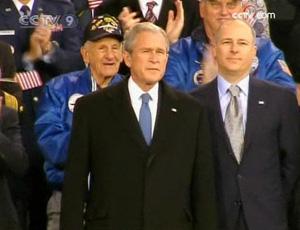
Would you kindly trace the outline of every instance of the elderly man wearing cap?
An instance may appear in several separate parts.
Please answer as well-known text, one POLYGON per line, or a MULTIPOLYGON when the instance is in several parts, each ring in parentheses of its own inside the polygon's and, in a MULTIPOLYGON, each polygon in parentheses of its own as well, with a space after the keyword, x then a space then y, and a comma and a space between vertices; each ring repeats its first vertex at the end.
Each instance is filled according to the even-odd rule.
POLYGON ((72 72, 57 77, 48 82, 45 87, 43 93, 38 109, 38 114, 35 126, 38 141, 45 159, 45 168, 48 181, 53 191, 52 195, 49 200, 47 209, 48 221, 47 230, 59 230, 60 206, 61 192, 64 176, 64 167, 67 157, 67 153, 73 115, 73 110, 76 100, 80 97, 90 93, 100 88, 103 88, 120 81, 124 78, 121 75, 117 74, 122 58, 121 42, 123 37, 119 22, 117 19, 109 15, 103 15, 93 19, 86 29, 84 37, 84 43, 81 49, 82 56, 87 68, 81 71, 72 72))

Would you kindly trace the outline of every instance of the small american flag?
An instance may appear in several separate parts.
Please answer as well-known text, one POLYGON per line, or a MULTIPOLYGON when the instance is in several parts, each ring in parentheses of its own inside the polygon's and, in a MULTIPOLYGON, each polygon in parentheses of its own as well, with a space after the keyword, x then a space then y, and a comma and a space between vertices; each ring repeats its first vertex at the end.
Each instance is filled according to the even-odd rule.
POLYGON ((88 4, 90 9, 92 10, 96 8, 102 3, 103 3, 103 0, 88 0, 88 4))
POLYGON ((26 90, 38 87, 43 85, 43 83, 38 72, 36 71, 28 71, 24 72, 18 72, 16 75, 15 79, 19 84, 22 90, 26 90))

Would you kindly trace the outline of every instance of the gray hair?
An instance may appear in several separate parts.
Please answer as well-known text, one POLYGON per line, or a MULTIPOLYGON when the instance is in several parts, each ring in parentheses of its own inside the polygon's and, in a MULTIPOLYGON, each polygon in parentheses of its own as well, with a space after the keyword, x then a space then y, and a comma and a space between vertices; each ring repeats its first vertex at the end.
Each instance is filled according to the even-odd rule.
MULTIPOLYGON (((254 28, 246 21, 241 19, 232 19, 231 22, 234 21, 239 21, 246 25, 251 31, 251 32, 253 38, 253 42, 255 46, 256 42, 256 32, 254 28)), ((223 27, 224 26, 228 23, 230 22, 229 20, 226 24, 226 22, 221 24, 217 31, 215 35, 215 42, 217 42, 220 38, 220 32, 223 27)))
POLYGON ((143 23, 139 23, 136 25, 130 30, 125 34, 124 43, 124 50, 130 53, 132 52, 135 45, 136 39, 139 34, 143 32, 148 32, 160 34, 165 38, 165 40, 167 52, 169 51, 169 47, 170 45, 169 40, 165 31, 161 28, 157 26, 152 23, 148 22, 141 22, 143 23))

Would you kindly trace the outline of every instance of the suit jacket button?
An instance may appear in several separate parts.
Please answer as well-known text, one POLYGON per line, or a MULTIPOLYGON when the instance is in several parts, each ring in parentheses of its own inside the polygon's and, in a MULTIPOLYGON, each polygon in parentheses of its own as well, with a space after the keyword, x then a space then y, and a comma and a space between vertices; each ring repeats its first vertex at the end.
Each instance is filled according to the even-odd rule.
POLYGON ((237 177, 239 180, 243 178, 241 174, 238 174, 237 177))
POLYGON ((237 206, 241 206, 242 204, 243 203, 239 200, 235 200, 237 201, 234 201, 234 205, 237 206))

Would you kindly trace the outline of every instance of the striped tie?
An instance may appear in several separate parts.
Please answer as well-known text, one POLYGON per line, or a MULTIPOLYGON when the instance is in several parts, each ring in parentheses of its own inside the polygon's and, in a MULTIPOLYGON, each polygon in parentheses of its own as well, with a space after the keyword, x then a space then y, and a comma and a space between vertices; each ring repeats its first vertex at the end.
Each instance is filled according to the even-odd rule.
POLYGON ((148 8, 148 9, 145 16, 146 21, 150 22, 155 23, 157 19, 153 11, 154 6, 155 6, 158 4, 154 1, 150 1, 152 2, 147 2, 146 4, 148 8))

